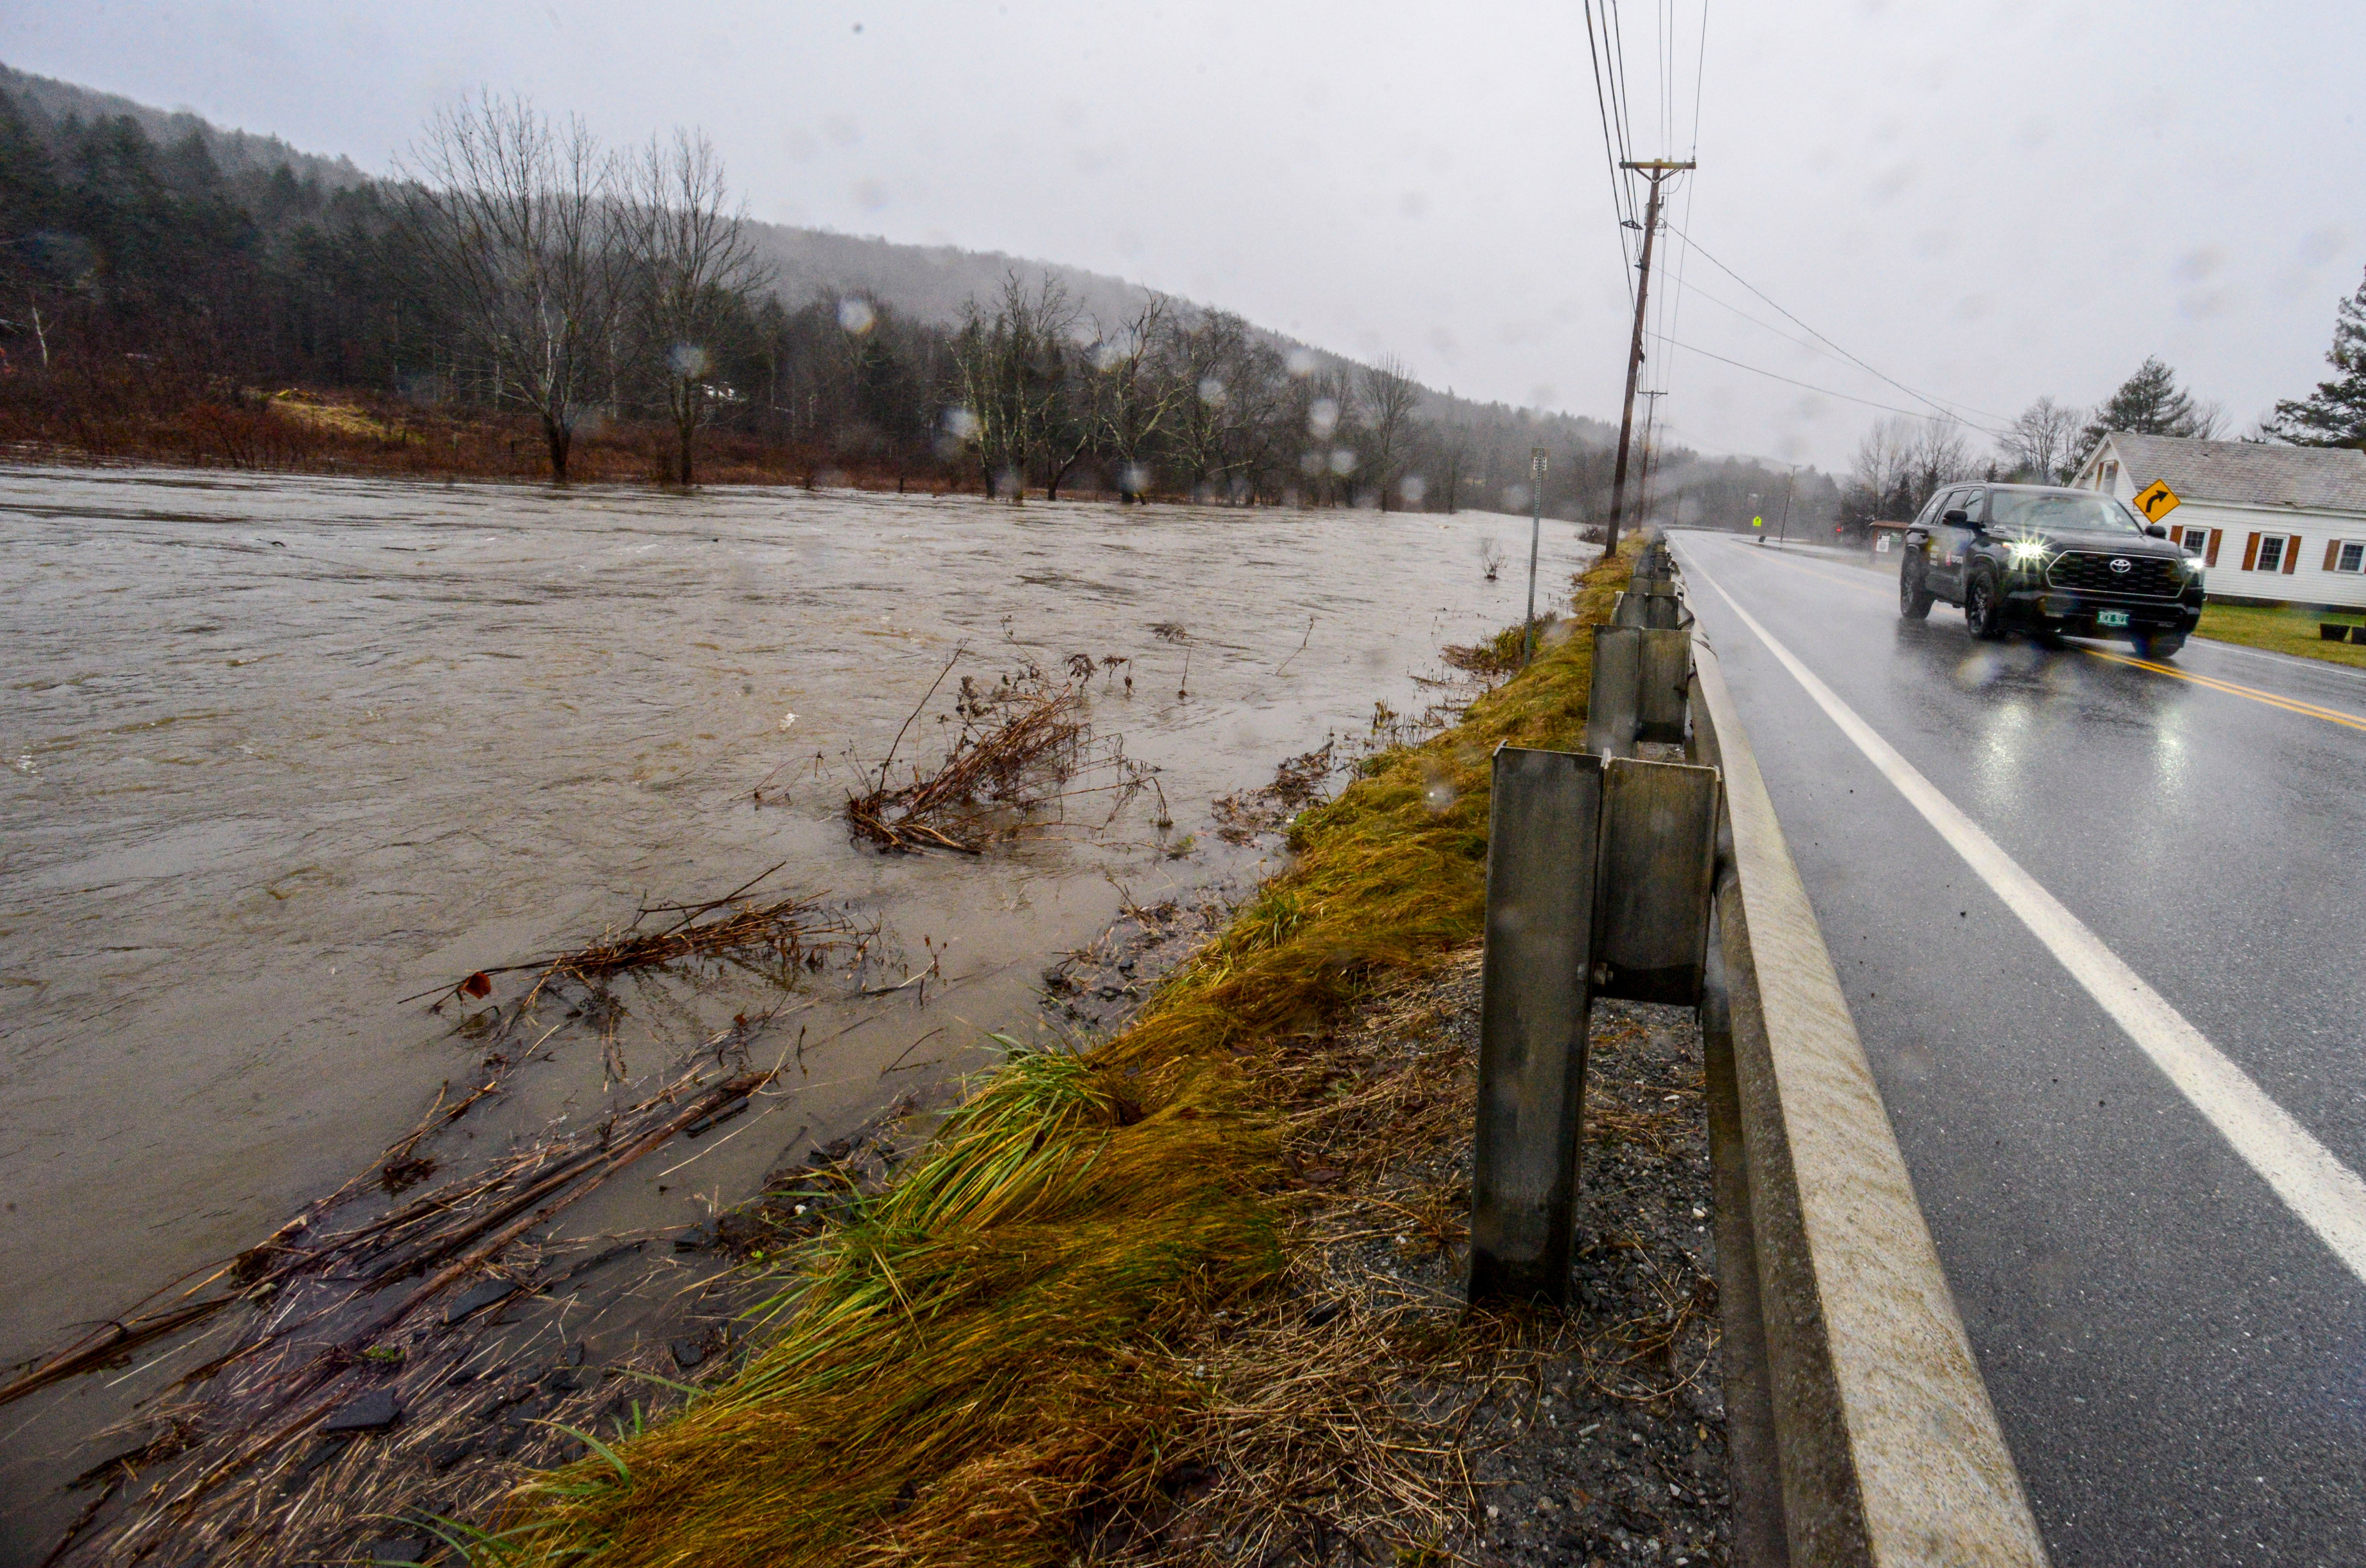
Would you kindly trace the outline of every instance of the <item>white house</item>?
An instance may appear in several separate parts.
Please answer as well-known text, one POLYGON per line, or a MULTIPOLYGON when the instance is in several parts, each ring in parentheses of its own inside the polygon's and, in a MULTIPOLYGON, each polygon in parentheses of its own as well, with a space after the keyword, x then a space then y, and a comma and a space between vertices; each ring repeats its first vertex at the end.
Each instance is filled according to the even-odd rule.
POLYGON ((2129 502, 2157 482, 2165 483, 2180 503, 2154 516, 2180 545, 2203 557, 2206 590, 2213 599, 2366 608, 2366 452, 2113 433, 2106 435, 2072 481, 2079 488, 2100 490, 2129 502))

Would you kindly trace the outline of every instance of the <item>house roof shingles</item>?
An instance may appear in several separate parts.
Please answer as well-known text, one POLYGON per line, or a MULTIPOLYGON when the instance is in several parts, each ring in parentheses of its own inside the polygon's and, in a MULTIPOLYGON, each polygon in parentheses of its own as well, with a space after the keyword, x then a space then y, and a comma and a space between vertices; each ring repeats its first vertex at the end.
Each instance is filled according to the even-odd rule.
POLYGON ((2366 453, 2356 449, 2288 446, 2248 442, 2207 441, 2113 432, 2109 437, 2131 478, 2141 487, 2161 479, 2183 501, 2218 502, 2321 511, 2366 513, 2366 453))

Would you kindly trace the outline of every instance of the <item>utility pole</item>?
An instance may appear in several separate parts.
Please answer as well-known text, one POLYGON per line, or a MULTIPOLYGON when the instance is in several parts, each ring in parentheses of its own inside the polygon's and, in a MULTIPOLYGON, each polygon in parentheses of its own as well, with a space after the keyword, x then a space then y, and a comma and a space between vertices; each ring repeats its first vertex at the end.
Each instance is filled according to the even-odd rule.
POLYGON ((1639 497, 1635 514, 1638 529, 1646 525, 1651 513, 1651 482, 1654 466, 1657 399, 1666 395, 1665 389, 1641 391, 1637 395, 1650 400, 1639 454, 1639 497))
POLYGON ((1615 553, 1618 543, 1632 426, 1632 409, 1644 353, 1645 313, 1651 265, 1660 208, 1662 181, 1672 174, 1695 169, 1696 162, 1654 161, 1620 163, 1621 169, 1646 174, 1651 185, 1635 303, 1635 317, 1627 377, 1618 449, 1616 463, 1610 512, 1606 533, 1605 554, 1615 553))
POLYGON ((1532 528, 1531 553, 1528 570, 1528 592, 1527 615, 1525 624, 1522 666, 1524 670, 1532 659, 1535 642, 1535 595, 1540 538, 1541 498, 1548 464, 1546 447, 1533 446, 1531 456, 1532 528))
POLYGON ((1786 499, 1779 526, 1781 536, 1777 543, 1787 545, 1787 518, 1790 508, 1793 490, 1796 483, 1796 466, 1786 478, 1786 499))

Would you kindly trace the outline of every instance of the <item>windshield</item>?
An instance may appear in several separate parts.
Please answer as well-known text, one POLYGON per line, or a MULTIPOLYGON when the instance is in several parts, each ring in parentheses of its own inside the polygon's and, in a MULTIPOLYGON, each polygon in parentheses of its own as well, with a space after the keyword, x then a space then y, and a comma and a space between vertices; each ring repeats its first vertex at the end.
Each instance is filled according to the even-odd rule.
POLYGON ((2141 533, 2141 525, 2123 502, 2104 495, 2000 491, 1991 493, 1989 528, 2003 533, 2046 530, 2141 533))

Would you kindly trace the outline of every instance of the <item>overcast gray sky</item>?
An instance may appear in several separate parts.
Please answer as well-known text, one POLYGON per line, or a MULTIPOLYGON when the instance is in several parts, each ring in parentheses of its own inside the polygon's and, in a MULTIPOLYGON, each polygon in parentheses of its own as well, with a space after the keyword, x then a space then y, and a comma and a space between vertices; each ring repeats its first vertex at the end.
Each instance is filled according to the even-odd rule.
MULTIPOLYGON (((689 122, 711 131, 759 218, 1009 252, 1125 275, 1359 356, 1398 353, 1425 379, 1468 393, 1615 418, 1624 366, 1628 305, 1581 4, 1061 0, 1037 4, 629 4, 426 0, 366 7, 281 0, 16 0, 0 20, 0 59, 385 169, 438 101, 482 85, 578 113, 616 141, 689 122)), ((1682 229, 1771 299, 1892 379, 1996 424, 2040 393, 2092 402, 2154 352, 2244 425, 2319 379, 2336 304, 2366 268, 2366 148, 2358 121, 2366 4, 2301 0, 2237 7, 2198 0, 1808 0, 1744 8, 1721 0, 1621 0, 1636 154, 1694 152, 1702 166, 1672 204, 1682 229)), ((1666 347, 1647 374, 1675 435, 1704 447, 1842 463, 1876 410, 1666 347)), ((1803 334, 1729 276, 1674 246, 1667 334, 1700 350, 1875 403, 1921 406, 1887 380, 1790 341, 1803 334)))

